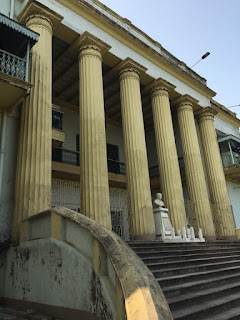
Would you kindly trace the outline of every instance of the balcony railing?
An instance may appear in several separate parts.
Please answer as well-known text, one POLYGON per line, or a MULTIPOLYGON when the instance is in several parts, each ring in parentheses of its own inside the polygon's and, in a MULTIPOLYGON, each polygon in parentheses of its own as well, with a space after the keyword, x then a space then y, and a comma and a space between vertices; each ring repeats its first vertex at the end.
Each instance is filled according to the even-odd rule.
POLYGON ((6 74, 24 81, 26 80, 26 75, 27 61, 24 59, 20 58, 1 49, 0 50, 0 72, 2 72, 6 74))
MULTIPOLYGON (((79 152, 77 152, 61 148, 54 148, 52 151, 52 160, 58 162, 72 165, 79 166, 79 152)), ((125 175, 125 164, 111 159, 107 159, 108 167, 108 172, 117 173, 115 174, 125 175)))
POLYGON ((222 153, 221 155, 223 166, 227 166, 233 164, 240 164, 239 154, 235 152, 225 152, 227 153, 222 153))
MULTIPOLYGON (((150 179, 153 179, 159 177, 159 169, 157 164, 156 166, 154 166, 150 168, 149 169, 149 173, 150 179)), ((183 169, 184 169, 184 164, 183 157, 182 157, 178 158, 178 159, 180 170, 183 169)))
POLYGON ((59 130, 62 130, 63 126, 63 113, 53 109, 52 112, 52 127, 59 130))
POLYGON ((61 148, 54 148, 52 151, 52 160, 54 161, 63 163, 73 165, 79 166, 79 153, 77 152, 61 148))
POLYGON ((125 164, 115 160, 109 159, 107 160, 108 166, 108 172, 111 172, 116 174, 125 175, 125 164))

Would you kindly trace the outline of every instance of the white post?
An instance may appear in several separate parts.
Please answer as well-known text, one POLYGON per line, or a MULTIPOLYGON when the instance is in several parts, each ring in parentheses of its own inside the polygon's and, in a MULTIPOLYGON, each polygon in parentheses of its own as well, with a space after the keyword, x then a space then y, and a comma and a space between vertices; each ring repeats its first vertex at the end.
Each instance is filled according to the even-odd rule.
POLYGON ((186 229, 184 226, 182 229, 182 235, 184 240, 188 239, 187 238, 186 229))
POLYGON ((175 229, 173 228, 172 227, 171 232, 172 240, 176 239, 175 238, 175 229))
POLYGON ((203 235, 201 227, 199 230, 199 238, 201 242, 203 239, 203 235))
POLYGON ((195 234, 194 229, 192 226, 190 229, 191 240, 195 240, 195 234))

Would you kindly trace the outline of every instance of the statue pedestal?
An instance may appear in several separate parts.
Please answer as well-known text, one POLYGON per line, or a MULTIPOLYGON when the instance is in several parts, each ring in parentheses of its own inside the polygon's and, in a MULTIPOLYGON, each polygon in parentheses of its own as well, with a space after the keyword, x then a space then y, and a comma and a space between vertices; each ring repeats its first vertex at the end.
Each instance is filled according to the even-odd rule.
POLYGON ((154 215, 156 237, 158 240, 162 240, 164 242, 205 242, 205 239, 203 238, 201 229, 199 229, 199 238, 195 238, 195 233, 193 227, 190 227, 192 228, 186 230, 185 226, 184 228, 183 226, 182 231, 178 230, 177 235, 175 235, 175 231, 172 225, 168 216, 168 209, 166 208, 161 207, 153 209, 154 215))

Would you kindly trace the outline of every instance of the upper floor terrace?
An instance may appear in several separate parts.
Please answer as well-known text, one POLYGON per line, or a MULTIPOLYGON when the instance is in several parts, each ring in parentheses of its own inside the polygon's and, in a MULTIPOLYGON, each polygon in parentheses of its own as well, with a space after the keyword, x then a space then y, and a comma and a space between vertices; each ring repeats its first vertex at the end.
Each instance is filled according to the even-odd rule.
POLYGON ((0 44, 0 94, 1 98, 0 105, 0 109, 12 110, 30 91, 32 85, 28 82, 29 64, 29 58, 30 50, 38 40, 39 36, 38 34, 23 26, 13 20, 2 14, 0 14, 0 31, 1 35, 0 44))

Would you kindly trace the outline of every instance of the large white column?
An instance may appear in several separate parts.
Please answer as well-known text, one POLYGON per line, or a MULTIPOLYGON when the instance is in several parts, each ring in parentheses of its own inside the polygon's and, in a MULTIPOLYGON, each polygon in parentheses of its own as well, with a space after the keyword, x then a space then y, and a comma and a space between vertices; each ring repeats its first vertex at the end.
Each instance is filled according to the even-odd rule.
POLYGON ((124 144, 126 166, 127 184, 130 201, 130 210, 132 217, 132 232, 135 239, 143 239, 150 240, 155 238, 155 226, 154 222, 151 195, 147 156, 145 136, 141 98, 139 69, 135 63, 128 60, 128 63, 123 63, 120 69, 119 75, 120 77, 120 90, 122 117, 124 144))
POLYGON ((20 222, 29 216, 51 208, 51 169, 52 125, 52 43, 53 25, 49 17, 37 12, 27 17, 26 24, 27 27, 40 34, 39 41, 32 49, 31 56, 30 77, 29 82, 33 84, 30 95, 26 100, 22 108, 17 165, 17 170, 15 188, 15 202, 12 233, 13 239, 18 241, 20 229, 20 222))
POLYGON ((182 97, 178 104, 178 119, 180 132, 182 147, 186 178, 191 205, 194 227, 196 231, 201 227, 205 237, 212 240, 216 238, 208 194, 199 145, 193 111, 193 105, 190 98, 182 97))
POLYGON ((170 105, 168 89, 175 89, 169 84, 160 80, 156 80, 149 87, 152 105, 153 117, 155 134, 158 159, 159 172, 161 191, 163 195, 163 199, 169 211, 169 216, 172 224, 175 230, 181 230, 183 226, 187 225, 182 185, 175 140, 170 105))
POLYGON ((79 66, 79 99, 80 131, 80 173, 81 195, 81 213, 93 219, 111 230, 111 221, 107 161, 105 124, 104 100, 103 91, 102 66, 102 46, 97 43, 93 43, 89 37, 85 35, 80 37, 79 66))
POLYGON ((199 131, 201 139, 206 171, 210 195, 212 206, 213 218, 215 226, 217 238, 220 239, 236 240, 234 222, 230 202, 228 194, 224 172, 218 144, 216 135, 216 131, 214 125, 214 116, 213 111, 209 108, 205 108, 198 116, 199 131))

